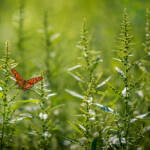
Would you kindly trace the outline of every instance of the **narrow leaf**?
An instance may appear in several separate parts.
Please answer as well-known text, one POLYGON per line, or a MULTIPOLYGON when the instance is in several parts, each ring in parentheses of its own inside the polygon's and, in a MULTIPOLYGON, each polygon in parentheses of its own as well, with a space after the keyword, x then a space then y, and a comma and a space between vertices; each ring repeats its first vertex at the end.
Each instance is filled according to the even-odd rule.
POLYGON ((68 72, 71 76, 77 80, 77 81, 84 82, 81 78, 74 74, 70 72, 68 72))
POLYGON ((123 71, 117 67, 115 68, 118 73, 124 78, 126 78, 126 77, 123 71))
POLYGON ((150 119, 150 113, 148 111, 148 113, 136 116, 136 117, 131 120, 131 123, 136 121, 137 120, 145 120, 150 119))
POLYGON ((73 91, 66 89, 65 91, 71 95, 77 97, 81 99, 83 99, 85 98, 81 95, 73 91))
POLYGON ((112 58, 117 61, 122 62, 122 60, 117 58, 112 58))
POLYGON ((53 111, 60 108, 64 106, 64 104, 59 104, 61 105, 57 105, 51 108, 51 106, 46 109, 46 110, 53 111))
POLYGON ((71 122, 69 120, 68 122, 75 130, 77 132, 82 135, 82 131, 75 125, 71 122))
POLYGON ((111 76, 108 77, 108 78, 101 83, 97 85, 97 88, 104 86, 111 78, 111 76))
POLYGON ((50 99, 48 98, 54 96, 58 93, 50 93, 52 94, 48 94, 46 97, 46 99, 50 99))
POLYGON ((81 65, 78 65, 74 66, 70 68, 66 69, 69 71, 71 71, 81 67, 81 65))
POLYGON ((18 103, 39 103, 41 101, 37 99, 30 99, 28 100, 22 100, 16 102, 18 103))

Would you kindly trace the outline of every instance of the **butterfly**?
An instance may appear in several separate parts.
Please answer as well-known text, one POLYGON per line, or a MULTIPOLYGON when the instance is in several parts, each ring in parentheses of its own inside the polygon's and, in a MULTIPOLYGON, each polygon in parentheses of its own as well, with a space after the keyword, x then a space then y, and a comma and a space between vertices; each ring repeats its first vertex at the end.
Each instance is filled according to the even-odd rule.
POLYGON ((33 78, 29 80, 23 80, 19 74, 20 73, 16 73, 18 72, 14 69, 11 69, 11 71, 14 75, 16 79, 16 81, 19 87, 23 89, 24 91, 28 90, 34 86, 34 84, 44 79, 43 78, 42 76, 41 76, 33 78))

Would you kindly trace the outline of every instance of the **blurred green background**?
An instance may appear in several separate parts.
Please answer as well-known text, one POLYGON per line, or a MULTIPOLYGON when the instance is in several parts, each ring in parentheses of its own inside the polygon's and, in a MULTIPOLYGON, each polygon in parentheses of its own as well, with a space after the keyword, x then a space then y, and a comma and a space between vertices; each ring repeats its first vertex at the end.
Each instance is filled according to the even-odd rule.
MULTIPOLYGON (((52 48, 52 58, 51 62, 56 69, 58 65, 59 66, 58 70, 54 72, 54 76, 53 80, 56 80, 56 83, 60 88, 64 82, 65 78, 64 73, 66 69, 72 65, 76 64, 76 59, 78 55, 78 50, 76 47, 78 41, 80 37, 80 31, 82 26, 83 18, 86 17, 87 19, 89 32, 91 36, 91 45, 92 49, 99 50, 104 60, 102 70, 103 71, 105 67, 106 74, 112 71, 111 62, 112 51, 116 49, 116 44, 120 29, 120 25, 122 17, 123 8, 127 8, 129 15, 129 19, 131 23, 133 35, 134 35, 134 41, 136 44, 134 48, 134 53, 139 57, 142 53, 143 50, 142 43, 144 40, 145 12, 146 8, 149 6, 150 2, 149 0, 135 0, 131 1, 127 0, 64 0, 24 0, 25 4, 24 7, 24 33, 25 39, 24 43, 26 67, 28 72, 27 77, 30 77, 34 71, 37 71, 43 67, 44 51, 43 44, 44 46, 44 41, 42 41, 42 34, 40 31, 43 27, 44 14, 45 10, 48 10, 49 20, 49 26, 53 28, 54 33, 59 33, 60 37, 59 41, 52 48), (62 73, 64 77, 62 78, 62 73)), ((19 55, 16 49, 16 44, 18 39, 16 31, 17 27, 17 18, 18 20, 20 1, 18 0, 0 0, 0 43, 1 50, 3 49, 5 40, 9 40, 11 52, 13 56, 13 58, 19 61, 19 55)))

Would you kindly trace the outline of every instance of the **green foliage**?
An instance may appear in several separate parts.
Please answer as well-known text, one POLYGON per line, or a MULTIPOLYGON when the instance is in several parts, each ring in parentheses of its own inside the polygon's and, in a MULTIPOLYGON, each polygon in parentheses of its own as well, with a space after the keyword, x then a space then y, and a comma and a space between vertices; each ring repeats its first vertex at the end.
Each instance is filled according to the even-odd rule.
POLYGON ((1 60, 0 71, 1 69, 2 74, 0 82, 1 88, 1 97, 0 106, 1 110, 0 112, 1 118, 0 129, 1 127, 0 136, 0 147, 1 149, 13 147, 12 146, 14 135, 15 127, 15 123, 12 122, 13 117, 15 110, 16 109, 12 109, 12 102, 15 102, 16 97, 18 93, 17 92, 14 96, 10 97, 9 93, 12 87, 10 85, 10 76, 11 78, 10 71, 11 67, 13 67, 16 65, 13 60, 10 59, 8 46, 8 42, 6 42, 6 48, 4 57, 1 60))
MULTIPOLYGON (((49 93, 47 93, 47 91, 44 86, 44 82, 42 81, 41 80, 41 85, 39 90, 40 91, 36 93, 39 93, 40 99, 40 104, 39 102, 40 108, 40 114, 39 111, 36 117, 40 120, 41 129, 39 131, 35 131, 37 132, 39 137, 38 136, 39 140, 39 146, 36 148, 46 149, 51 146, 50 142, 52 137, 51 137, 53 133, 52 132, 53 128, 54 128, 52 122, 55 122, 52 119, 52 114, 49 111, 51 107, 49 102, 46 101, 49 101, 49 93), (51 118, 51 119, 49 119, 47 118, 51 118)), ((43 77, 43 74, 42 75, 43 77)))
POLYGON ((76 79, 79 83, 80 90, 83 94, 81 95, 73 91, 67 90, 65 91, 74 96, 82 99, 82 101, 80 105, 80 113, 78 116, 78 118, 74 124, 70 123, 69 123, 77 133, 74 137, 75 140, 78 141, 78 146, 79 146, 86 150, 90 149, 101 149, 108 146, 103 144, 108 142, 108 138, 105 134, 104 129, 106 126, 102 127, 103 121, 103 117, 105 118, 101 112, 100 113, 100 109, 106 112, 115 114, 115 112, 110 108, 102 105, 98 103, 98 100, 100 96, 104 94, 104 92, 99 89, 100 87, 105 85, 109 80, 111 78, 107 78, 106 80, 99 84, 101 77, 101 73, 99 76, 99 69, 101 61, 100 57, 96 51, 90 50, 89 45, 88 31, 87 28, 86 24, 86 20, 84 20, 83 27, 81 33, 81 38, 79 43, 77 47, 79 47, 82 55, 81 56, 82 58, 79 64, 73 67, 68 69, 70 75, 76 79), (92 139, 96 139, 99 143, 96 147, 96 141, 92 139), (79 70, 75 72, 76 68, 77 69, 79 70))
POLYGON ((137 89, 136 82, 138 82, 141 80, 134 79, 134 66, 131 57, 133 57, 132 48, 132 36, 130 33, 130 25, 126 9, 124 9, 123 18, 122 24, 121 25, 120 42, 121 42, 119 50, 117 51, 117 55, 120 57, 115 59, 120 61, 119 62, 119 66, 120 68, 117 67, 115 68, 118 73, 120 77, 120 82, 122 82, 121 87, 121 91, 118 91, 118 95, 120 98, 120 107, 118 107, 119 116, 118 114, 116 120, 116 121, 118 133, 116 133, 119 140, 119 145, 116 145, 119 147, 126 150, 133 149, 137 148, 140 144, 135 141, 139 141, 139 140, 142 136, 142 124, 138 122, 138 125, 134 122, 132 120, 135 116, 135 112, 138 111, 136 106, 135 105, 136 101, 134 97, 134 93, 137 89), (138 131, 133 129, 135 125, 137 129, 138 127, 138 131))

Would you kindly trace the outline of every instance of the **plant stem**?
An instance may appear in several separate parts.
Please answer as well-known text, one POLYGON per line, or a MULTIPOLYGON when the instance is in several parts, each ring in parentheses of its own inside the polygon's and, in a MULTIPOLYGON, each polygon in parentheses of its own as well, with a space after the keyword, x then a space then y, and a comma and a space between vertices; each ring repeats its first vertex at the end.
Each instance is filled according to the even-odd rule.
POLYGON ((52 85, 51 80, 50 65, 49 61, 50 57, 49 59, 49 50, 51 46, 50 37, 48 29, 48 13, 49 12, 45 11, 44 20, 44 30, 45 42, 45 46, 46 56, 45 60, 46 72, 47 78, 50 86, 51 83, 52 85))
POLYGON ((22 61, 21 66, 23 69, 23 73, 25 76, 26 72, 26 67, 24 61, 25 63, 25 56, 24 41, 24 1, 26 0, 20 0, 19 16, 19 21, 18 36, 18 46, 17 44, 20 55, 21 61, 22 61))

